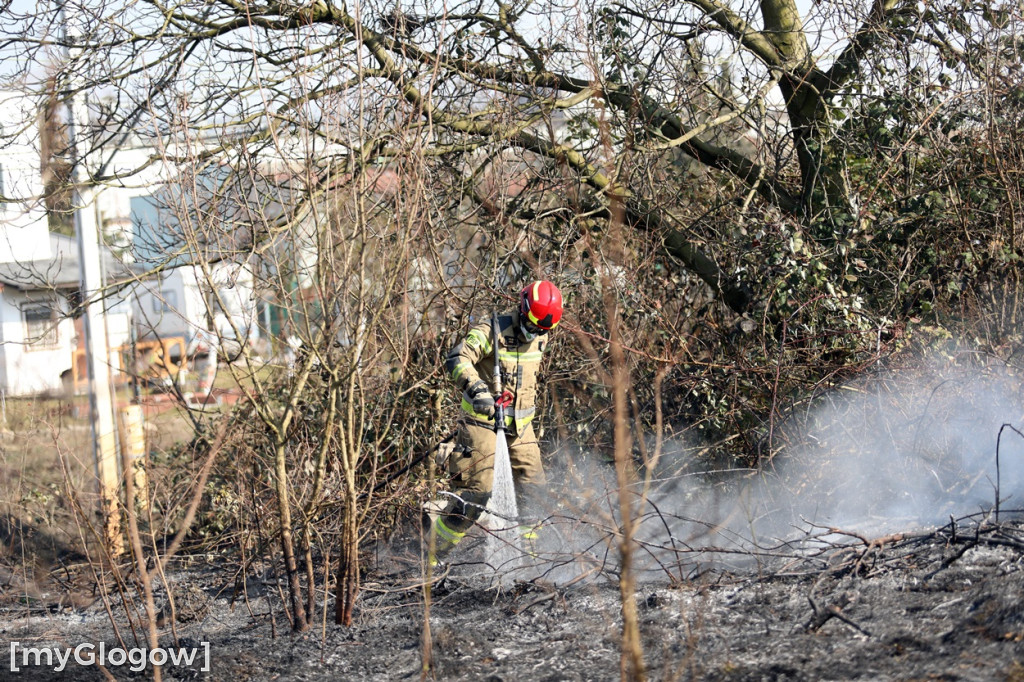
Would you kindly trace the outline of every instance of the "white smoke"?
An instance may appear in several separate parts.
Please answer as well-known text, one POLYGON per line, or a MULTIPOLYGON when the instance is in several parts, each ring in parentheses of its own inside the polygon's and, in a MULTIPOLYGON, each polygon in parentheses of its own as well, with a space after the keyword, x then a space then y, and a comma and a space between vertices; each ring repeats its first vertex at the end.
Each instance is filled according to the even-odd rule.
MULTIPOLYGON (((1023 427, 1022 384, 1006 372, 951 369, 888 374, 832 393, 815 408, 798 444, 780 466, 778 475, 766 478, 755 500, 769 522, 756 525, 761 533, 785 536, 781 528, 811 522, 872 535, 945 522, 954 517, 994 508, 996 501, 996 440, 1003 424, 1023 427)), ((1004 437, 1000 450, 1000 481, 1002 506, 1024 508, 1024 439, 1004 437)))
MULTIPOLYGON (((634 495, 638 546, 635 556, 642 577, 684 579, 705 567, 750 565, 752 556, 794 551, 828 535, 830 541, 847 533, 869 538, 890 533, 946 524, 951 519, 995 510, 997 481, 997 438, 1003 430, 999 451, 999 509, 1007 515, 1024 509, 1024 439, 1005 424, 1024 432, 1024 386, 1019 378, 1003 368, 963 369, 954 366, 878 374, 824 395, 779 431, 785 447, 763 470, 716 483, 698 471, 700 462, 687 461, 687 450, 680 447, 665 457, 644 500, 634 495)), ((617 488, 610 465, 574 464, 557 511, 547 511, 561 521, 555 542, 563 549, 583 556, 566 575, 577 575, 588 565, 615 561, 619 523, 617 488)))

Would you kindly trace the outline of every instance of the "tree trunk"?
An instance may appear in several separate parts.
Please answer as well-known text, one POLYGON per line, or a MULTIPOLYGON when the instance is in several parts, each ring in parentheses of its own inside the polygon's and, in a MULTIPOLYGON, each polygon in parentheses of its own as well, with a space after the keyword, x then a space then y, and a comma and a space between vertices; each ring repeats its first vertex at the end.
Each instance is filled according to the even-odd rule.
POLYGON ((281 528, 280 532, 282 551, 286 572, 293 617, 293 629, 298 632, 305 631, 309 626, 306 614, 294 546, 287 468, 285 457, 286 449, 284 443, 278 443, 275 449, 275 461, 277 493, 281 528))
POLYGON ((303 526, 303 555, 307 580, 307 599, 306 608, 308 616, 311 620, 315 617, 316 607, 315 570, 312 554, 312 538, 311 523, 308 519, 303 526))
MULTIPOLYGON (((635 594, 636 588, 633 572, 633 557, 634 529, 632 490, 632 441, 628 417, 628 398, 629 374, 622 348, 619 314, 613 292, 615 288, 606 276, 602 288, 609 327, 609 354, 612 366, 614 457, 617 482, 621 529, 619 541, 620 563, 619 583, 622 620, 620 663, 620 676, 623 681, 643 682, 647 679, 635 594)), ((625 202, 612 200, 612 233, 622 230, 626 213, 625 202)))
POLYGON ((784 97, 793 132, 793 139, 801 175, 800 209, 808 223, 818 226, 814 235, 819 239, 827 240, 834 237, 843 220, 842 214, 851 215, 851 204, 843 154, 829 153, 832 126, 830 105, 818 82, 820 76, 809 47, 799 11, 794 0, 761 0, 760 6, 767 38, 777 52, 785 73, 779 80, 779 87, 784 97))
POLYGON ((344 506, 341 549, 339 561, 339 568, 337 578, 335 623, 347 627, 352 625, 354 605, 359 592, 359 565, 358 524, 356 503, 356 494, 353 486, 348 486, 346 493, 347 500, 344 506))

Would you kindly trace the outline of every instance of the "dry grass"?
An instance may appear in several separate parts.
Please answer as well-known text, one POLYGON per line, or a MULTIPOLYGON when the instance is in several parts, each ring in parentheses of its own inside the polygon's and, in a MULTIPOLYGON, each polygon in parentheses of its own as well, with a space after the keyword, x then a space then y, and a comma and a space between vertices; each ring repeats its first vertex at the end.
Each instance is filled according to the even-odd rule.
MULTIPOLYGON (((70 398, 8 399, 5 405, 6 427, 0 435, 0 602, 30 603, 43 598, 63 581, 72 578, 87 556, 95 556, 96 547, 90 526, 98 527, 95 472, 87 396, 70 398)), ((191 436, 193 427, 180 408, 175 407, 147 418, 148 452, 156 454, 191 436)), ((126 403, 130 396, 123 391, 117 395, 119 404, 126 403)))

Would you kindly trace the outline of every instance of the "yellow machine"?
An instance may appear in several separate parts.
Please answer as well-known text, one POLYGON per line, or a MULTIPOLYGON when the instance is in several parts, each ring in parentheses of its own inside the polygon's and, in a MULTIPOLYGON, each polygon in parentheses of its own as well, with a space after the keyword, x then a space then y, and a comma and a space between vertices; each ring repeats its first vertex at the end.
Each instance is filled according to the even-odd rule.
MULTIPOLYGON (((129 383, 134 376, 141 382, 169 385, 174 382, 186 361, 184 337, 171 337, 161 339, 138 341, 133 345, 127 344, 114 349, 120 359, 120 366, 113 368, 112 379, 117 386, 129 383)), ((73 390, 77 393, 85 389, 88 375, 85 348, 78 348, 73 351, 72 366, 73 390)))

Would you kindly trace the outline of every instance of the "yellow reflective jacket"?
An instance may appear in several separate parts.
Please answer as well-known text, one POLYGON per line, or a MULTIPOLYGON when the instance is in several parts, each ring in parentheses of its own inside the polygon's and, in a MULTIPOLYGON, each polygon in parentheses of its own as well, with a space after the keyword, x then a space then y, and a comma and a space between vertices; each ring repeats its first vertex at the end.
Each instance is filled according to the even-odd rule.
MULTIPOLYGON (((519 435, 533 419, 536 411, 537 377, 547 341, 546 336, 538 336, 531 342, 523 342, 517 333, 520 314, 516 311, 511 314, 498 315, 499 335, 499 354, 502 388, 511 391, 514 396, 511 406, 507 411, 506 427, 519 435)), ((490 390, 494 392, 494 358, 492 320, 490 316, 486 321, 474 326, 463 340, 450 350, 446 358, 445 369, 457 388, 463 391, 462 408, 470 418, 485 424, 494 423, 485 415, 476 413, 466 392, 467 387, 479 379, 485 382, 490 390)))

